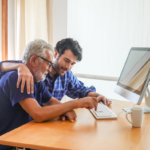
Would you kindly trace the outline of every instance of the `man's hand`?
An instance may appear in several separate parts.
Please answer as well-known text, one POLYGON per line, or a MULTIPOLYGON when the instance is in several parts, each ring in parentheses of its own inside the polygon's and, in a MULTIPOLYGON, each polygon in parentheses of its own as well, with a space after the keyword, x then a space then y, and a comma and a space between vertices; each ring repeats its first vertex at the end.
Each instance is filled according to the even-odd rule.
POLYGON ((89 92, 87 96, 88 97, 96 97, 98 102, 102 101, 105 105, 109 106, 109 105, 113 102, 107 99, 107 98, 103 96, 98 93, 93 92, 89 92))
POLYGON ((106 97, 102 96, 98 96, 97 99, 98 102, 101 102, 102 101, 105 105, 110 106, 108 105, 112 104, 112 101, 108 100, 106 97))
POLYGON ((33 93, 34 91, 33 77, 30 71, 27 67, 26 65, 22 64, 20 64, 18 68, 18 76, 17 87, 18 89, 21 82, 21 93, 23 93, 25 85, 26 83, 27 90, 27 94, 30 94, 30 92, 33 93))
POLYGON ((95 108, 96 111, 97 109, 97 107, 98 103, 97 98, 93 97, 84 97, 86 98, 79 99, 77 100, 78 104, 78 108, 85 108, 90 109, 95 108))
POLYGON ((64 120, 69 119, 72 123, 74 119, 75 120, 77 116, 74 110, 70 110, 72 111, 69 111, 64 114, 60 117, 62 121, 66 121, 64 120))

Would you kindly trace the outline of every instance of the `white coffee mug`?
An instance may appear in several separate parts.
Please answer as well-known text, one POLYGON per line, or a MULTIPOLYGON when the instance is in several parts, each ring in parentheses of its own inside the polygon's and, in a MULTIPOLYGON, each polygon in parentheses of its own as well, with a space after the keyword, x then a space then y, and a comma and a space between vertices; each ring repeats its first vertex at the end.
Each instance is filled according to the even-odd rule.
POLYGON ((127 121, 131 123, 133 127, 141 127, 143 120, 143 115, 144 113, 143 108, 138 107, 134 107, 130 109, 132 110, 131 111, 126 113, 126 119, 129 120, 127 121), (131 114, 131 122, 128 118, 128 114, 131 114))

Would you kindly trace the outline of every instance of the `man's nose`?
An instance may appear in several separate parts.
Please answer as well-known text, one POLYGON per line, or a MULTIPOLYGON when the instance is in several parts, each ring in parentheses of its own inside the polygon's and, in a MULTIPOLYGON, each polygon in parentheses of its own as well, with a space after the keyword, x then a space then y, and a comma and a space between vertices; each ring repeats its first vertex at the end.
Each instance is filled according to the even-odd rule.
POLYGON ((68 63, 66 66, 66 67, 69 71, 71 68, 71 63, 68 63))

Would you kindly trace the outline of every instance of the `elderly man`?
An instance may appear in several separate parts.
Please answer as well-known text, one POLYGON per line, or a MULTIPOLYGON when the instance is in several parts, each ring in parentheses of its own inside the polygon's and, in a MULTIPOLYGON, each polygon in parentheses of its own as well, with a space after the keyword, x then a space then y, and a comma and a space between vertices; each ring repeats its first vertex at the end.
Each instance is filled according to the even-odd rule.
MULTIPOLYGON (((68 117, 71 113, 72 119, 76 119, 76 115, 72 109, 77 108, 89 108, 87 109, 97 108, 97 99, 89 97, 83 98, 69 102, 63 104, 52 96, 45 86, 45 84, 40 81, 44 81, 50 67, 51 67, 53 59, 53 54, 54 54, 52 46, 51 46, 42 40, 37 40, 30 42, 26 47, 22 59, 23 63, 27 66, 33 76, 34 84, 34 93, 28 95, 26 90, 22 94, 20 91, 21 87, 17 88, 16 83, 18 79, 18 75, 17 71, 12 71, 8 72, 4 75, 2 77, 0 81, 0 135, 1 135, 14 129, 32 120, 32 119, 36 122, 41 122, 55 118, 59 116, 64 115, 68 117), (44 102, 47 106, 41 106, 44 102)), ((4 146, 0 145, 0 150, 7 149, 10 147, 4 146)))

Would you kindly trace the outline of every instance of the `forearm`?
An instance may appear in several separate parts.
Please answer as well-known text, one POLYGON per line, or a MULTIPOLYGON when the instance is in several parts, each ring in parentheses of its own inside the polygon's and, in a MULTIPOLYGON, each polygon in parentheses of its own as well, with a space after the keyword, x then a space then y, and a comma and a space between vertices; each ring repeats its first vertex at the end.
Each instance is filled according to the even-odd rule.
POLYGON ((64 103, 59 104, 61 103, 60 102, 56 104, 56 102, 54 105, 54 102, 56 99, 52 97, 50 101, 52 100, 53 105, 43 107, 41 112, 43 111, 43 113, 41 113, 42 119, 40 120, 42 121, 49 120, 57 117, 60 116, 69 111, 77 108, 86 108, 88 109, 97 108, 97 99, 95 98, 91 98, 89 97, 78 99, 64 103))
POLYGON ((55 98, 53 97, 46 103, 44 104, 46 105, 49 106, 47 105, 52 105, 61 104, 61 102, 55 98))
POLYGON ((59 105, 53 105, 42 107, 42 109, 40 113, 41 118, 38 119, 41 119, 36 122, 42 122, 44 121, 53 119, 60 116, 69 111, 73 109, 78 108, 78 106, 76 100, 74 101, 63 103, 59 105))
POLYGON ((94 97, 103 96, 101 94, 94 92, 90 92, 86 95, 90 97, 94 97))
MULTIPOLYGON (((86 98, 76 99, 78 100, 70 101, 65 103, 57 104, 56 103, 52 105, 41 107, 37 101, 33 98, 26 98, 20 101, 19 102, 19 103, 24 110, 37 122, 42 122, 48 120, 53 119, 60 116, 69 111, 73 109, 80 108, 86 108, 88 109, 97 108, 97 100, 95 98, 87 97, 86 98)), ((49 99, 53 101, 56 98, 51 97, 51 99, 49 99)))
MULTIPOLYGON (((67 112, 75 108, 78 108, 78 102, 77 100, 61 104, 56 105, 52 105, 41 107, 35 99, 31 98, 26 98, 20 101, 19 102, 19 103, 22 107, 33 119, 34 120, 37 122, 42 122, 48 120, 53 119, 60 116, 66 112, 67 112)), ((53 97, 49 100, 52 100, 52 102, 54 98, 53 97)))
POLYGON ((5 72, 9 71, 16 70, 22 65, 24 64, 18 63, 4 62, 1 64, 1 69, 0 67, 1 71, 5 71, 5 72))

